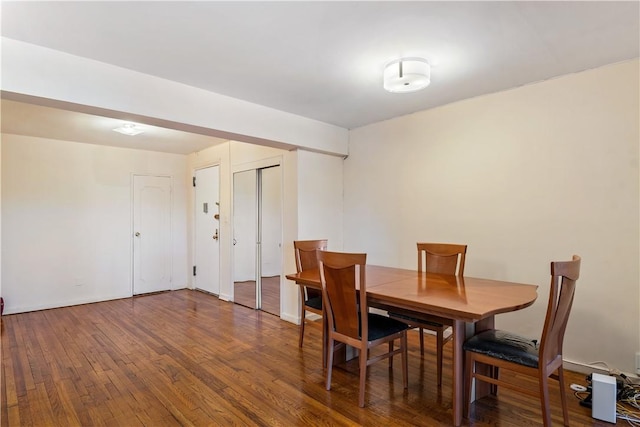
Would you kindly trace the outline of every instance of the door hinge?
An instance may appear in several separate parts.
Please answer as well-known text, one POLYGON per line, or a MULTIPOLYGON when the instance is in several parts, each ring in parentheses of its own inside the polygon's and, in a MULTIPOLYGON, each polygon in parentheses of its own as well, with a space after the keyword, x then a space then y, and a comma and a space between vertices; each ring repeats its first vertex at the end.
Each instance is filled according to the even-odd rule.
POLYGON ((194 177, 196 176, 192 177, 192 181, 193 187, 196 187, 196 177, 194 177))
POLYGON ((194 264, 193 269, 193 276, 196 276, 196 267, 194 264))

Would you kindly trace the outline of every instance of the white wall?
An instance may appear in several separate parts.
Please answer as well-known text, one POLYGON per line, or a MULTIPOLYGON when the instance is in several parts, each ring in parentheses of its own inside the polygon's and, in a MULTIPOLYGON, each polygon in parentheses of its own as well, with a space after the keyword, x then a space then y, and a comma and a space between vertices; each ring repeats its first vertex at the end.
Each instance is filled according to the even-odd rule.
POLYGON ((343 226, 342 222, 343 210, 343 158, 334 156, 310 152, 303 150, 298 150, 298 165, 297 169, 298 175, 298 240, 328 239, 328 249, 338 251, 343 249, 343 226))
POLYGON ((5 300, 5 313, 19 312, 132 296, 132 247, 131 234, 132 200, 131 186, 132 174, 155 174, 172 176, 172 241, 173 245, 172 268, 172 289, 185 287, 187 283, 186 195, 185 186, 186 156, 3 134, 2 150, 2 293, 5 300))
POLYGON ((635 372, 634 355, 640 348, 639 221, 639 62, 633 60, 469 100, 352 130, 350 135, 349 156, 345 161, 344 234, 345 250, 367 251, 369 263, 415 268, 415 241, 466 242, 469 246, 465 274, 471 276, 540 284, 538 301, 531 307, 513 314, 497 316, 496 325, 537 338, 541 331, 548 298, 550 260, 569 260, 574 253, 583 256, 581 276, 565 340, 565 359, 584 364, 600 360, 624 372, 635 372))

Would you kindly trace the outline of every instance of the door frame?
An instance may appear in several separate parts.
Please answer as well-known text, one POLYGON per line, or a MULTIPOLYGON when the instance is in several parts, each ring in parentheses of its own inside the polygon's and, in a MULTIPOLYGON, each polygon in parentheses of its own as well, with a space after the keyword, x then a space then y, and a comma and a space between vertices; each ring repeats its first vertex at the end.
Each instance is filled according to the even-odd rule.
POLYGON ((154 173, 138 173, 132 172, 130 175, 130 215, 130 266, 129 272, 130 284, 130 297, 134 296, 135 273, 134 269, 135 265, 135 254, 134 250, 135 234, 134 224, 135 220, 135 193, 134 182, 136 176, 145 177, 152 177, 169 178, 170 187, 169 204, 169 244, 171 252, 170 257, 169 273, 170 277, 170 290, 174 290, 173 273, 173 265, 174 261, 173 252, 174 244, 173 221, 174 212, 173 211, 173 198, 174 178, 172 174, 154 173))
MULTIPOLYGON (((196 205, 195 187, 191 184, 192 194, 192 201, 191 205, 193 209, 191 221, 193 225, 191 235, 191 254, 188 274, 191 277, 189 289, 196 290, 195 282, 192 269, 196 262, 196 205)), ((192 169, 191 177, 195 179, 196 171, 218 166, 218 194, 219 202, 222 198, 221 190, 222 188, 222 166, 220 161, 216 161, 214 162, 200 164, 192 169)), ((219 227, 219 238, 218 240, 219 244, 218 259, 219 265, 218 276, 219 294, 216 296, 220 299, 222 293, 221 280, 222 276, 221 271, 223 267, 221 262, 222 256, 222 250, 223 234, 221 206, 218 206, 218 211, 220 216, 219 227)))

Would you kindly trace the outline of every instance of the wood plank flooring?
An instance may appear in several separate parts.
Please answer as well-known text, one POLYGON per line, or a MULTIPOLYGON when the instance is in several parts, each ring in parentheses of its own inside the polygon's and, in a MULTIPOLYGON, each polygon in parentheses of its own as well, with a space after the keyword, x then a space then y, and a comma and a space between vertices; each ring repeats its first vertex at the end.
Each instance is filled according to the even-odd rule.
MULTIPOLYGON (((385 361, 372 365, 368 376, 365 408, 359 408, 357 402, 358 385, 357 366, 352 363, 334 370, 332 391, 325 391, 320 345, 321 331, 319 322, 308 324, 303 349, 298 348, 298 327, 271 315, 219 300, 215 297, 198 291, 181 290, 158 294, 64 308, 4 316, 1 325, 2 369, 0 418, 2 426, 201 426, 209 425, 276 426, 313 425, 340 426, 449 426, 451 422, 451 347, 446 345, 443 385, 440 391, 435 384, 435 345, 431 336, 425 337, 426 350, 424 360, 420 357, 417 331, 409 333, 409 390, 403 390, 399 360, 390 372, 385 361)), ((465 426, 542 426, 537 400, 504 389, 495 397, 486 397, 473 405, 471 420, 465 420, 465 426)), ((572 426, 608 426, 612 424, 595 422, 572 394, 568 392, 572 426)), ((562 425, 557 386, 552 388, 553 424, 562 425)), ((566 381, 584 384, 584 374, 570 373, 566 381)))

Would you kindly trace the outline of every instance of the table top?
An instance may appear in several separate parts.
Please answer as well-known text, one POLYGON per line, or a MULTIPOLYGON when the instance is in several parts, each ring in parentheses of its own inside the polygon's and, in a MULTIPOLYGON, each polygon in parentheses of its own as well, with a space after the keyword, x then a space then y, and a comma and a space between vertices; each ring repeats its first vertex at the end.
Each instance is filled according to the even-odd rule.
MULTIPOLYGON (((537 297, 537 285, 525 284, 478 278, 426 273, 420 273, 413 270, 367 265, 365 275, 368 299, 371 305, 386 305, 420 312, 445 318, 473 322, 501 313, 515 311, 532 305, 537 297)), ((285 277, 300 284, 317 288, 321 287, 318 269, 288 275, 285 277)))

